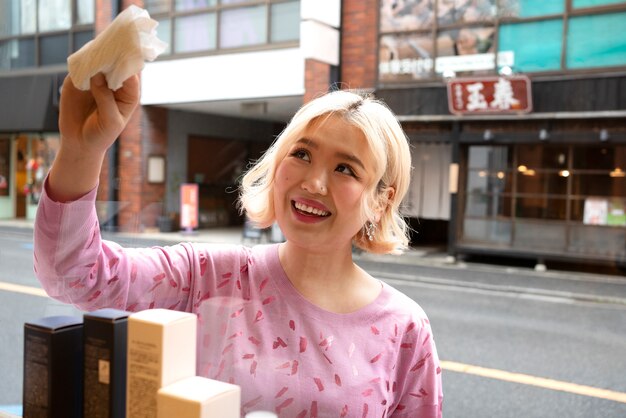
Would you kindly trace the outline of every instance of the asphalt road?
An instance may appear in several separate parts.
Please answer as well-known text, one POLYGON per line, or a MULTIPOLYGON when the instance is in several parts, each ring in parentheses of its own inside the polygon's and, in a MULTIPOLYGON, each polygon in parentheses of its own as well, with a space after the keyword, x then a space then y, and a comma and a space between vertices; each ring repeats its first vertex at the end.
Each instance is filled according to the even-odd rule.
MULTIPOLYGON (((427 265, 384 264, 374 259, 360 262, 364 267, 416 300, 429 314, 444 371, 444 416, 464 418, 493 417, 581 417, 624 418, 626 414, 626 304, 620 302, 626 286, 621 279, 607 276, 541 274, 504 268, 467 265, 461 269, 427 265)), ((1 232, 0 237, 0 405, 21 404, 22 394, 23 322, 51 315, 81 315, 79 311, 41 295, 32 270, 32 239, 29 231, 1 232)))

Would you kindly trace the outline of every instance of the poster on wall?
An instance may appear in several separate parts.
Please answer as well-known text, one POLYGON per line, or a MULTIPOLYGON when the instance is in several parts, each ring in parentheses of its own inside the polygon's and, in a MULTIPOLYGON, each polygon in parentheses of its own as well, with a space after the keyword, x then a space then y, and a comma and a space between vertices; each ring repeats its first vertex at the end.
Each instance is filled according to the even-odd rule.
POLYGON ((608 202, 606 199, 592 198, 586 198, 584 205, 584 210, 583 223, 586 225, 607 225, 608 206, 608 202))
POLYGON ((185 183, 180 186, 181 207, 180 226, 182 230, 190 231, 198 227, 199 193, 198 184, 192 183, 185 183))
POLYGON ((615 198, 609 201, 607 216, 607 225, 612 226, 626 226, 626 203, 623 199, 615 198))

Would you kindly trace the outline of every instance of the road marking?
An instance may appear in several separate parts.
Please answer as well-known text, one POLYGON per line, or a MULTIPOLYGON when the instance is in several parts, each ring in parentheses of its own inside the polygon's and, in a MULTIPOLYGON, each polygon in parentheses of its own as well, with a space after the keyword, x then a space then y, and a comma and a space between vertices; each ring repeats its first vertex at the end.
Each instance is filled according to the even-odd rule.
POLYGON ((43 289, 29 286, 18 285, 16 284, 4 282, 0 282, 0 290, 6 291, 26 294, 35 296, 46 297, 47 299, 48 295, 43 289))
POLYGON ((524 288, 485 284, 470 284, 460 281, 411 275, 394 274, 393 277, 386 273, 375 272, 372 274, 388 283, 400 286, 430 288, 488 295, 494 295, 513 298, 521 298, 553 303, 572 304, 583 306, 601 307, 605 309, 626 309, 626 298, 575 293, 528 288, 524 288))
POLYGON ((609 400, 622 403, 626 403, 626 393, 609 390, 557 380, 539 377, 525 374, 509 372, 502 370, 482 367, 450 361, 441 361, 441 367, 446 370, 506 381, 566 392, 581 395, 609 400))

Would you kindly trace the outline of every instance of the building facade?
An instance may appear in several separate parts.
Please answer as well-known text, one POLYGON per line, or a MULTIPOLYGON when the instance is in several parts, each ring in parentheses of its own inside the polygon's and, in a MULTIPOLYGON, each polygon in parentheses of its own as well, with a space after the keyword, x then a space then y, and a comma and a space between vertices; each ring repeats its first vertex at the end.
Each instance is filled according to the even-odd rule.
POLYGON ((107 27, 119 12, 131 4, 144 8, 159 22, 158 37, 169 44, 166 52, 143 69, 141 106, 108 155, 102 171, 98 194, 98 210, 101 222, 105 227, 137 231, 156 226, 161 218, 177 217, 180 212, 180 185, 188 183, 199 184, 199 227, 235 225, 244 223, 235 206, 237 180, 250 161, 260 156, 303 102, 326 91, 337 76, 339 55, 340 1, 249 0, 116 0, 11 0, 2 4, 0 14, 0 137, 0 218, 33 218, 42 183, 59 146, 57 119, 59 92, 67 71, 66 58, 107 27))
POLYGON ((377 94, 396 111, 414 145, 415 175, 407 207, 409 215, 433 220, 436 216, 447 220, 449 253, 456 254, 491 254, 514 255, 538 260, 557 259, 624 264, 626 260, 626 181, 624 177, 626 129, 626 42, 620 33, 626 18, 626 0, 561 0, 548 2, 531 0, 383 1, 379 3, 377 94), (490 81, 508 87, 520 75, 529 82, 529 91, 504 94, 485 99, 490 81))
POLYGON ((415 230, 413 245, 431 241, 446 244, 451 255, 496 254, 541 260, 556 259, 611 263, 626 263, 626 76, 626 42, 621 34, 626 15, 626 0, 277 0, 218 0, 73 1, 13 0, 1 11, 0 44, 0 114, 0 217, 33 217, 41 182, 58 146, 57 110, 58 90, 66 73, 65 58, 103 29, 120 10, 132 3, 147 9, 159 23, 159 37, 169 43, 169 50, 143 70, 141 107, 108 156, 99 186, 99 210, 103 224, 129 231, 155 227, 163 215, 180 214, 180 184, 199 184, 200 227, 242 224, 234 204, 237 179, 246 166, 266 149, 301 104, 332 87, 369 91, 385 101, 399 117, 412 144, 414 170, 411 189, 403 207, 415 230), (526 83, 524 92, 510 87, 521 78, 526 83))

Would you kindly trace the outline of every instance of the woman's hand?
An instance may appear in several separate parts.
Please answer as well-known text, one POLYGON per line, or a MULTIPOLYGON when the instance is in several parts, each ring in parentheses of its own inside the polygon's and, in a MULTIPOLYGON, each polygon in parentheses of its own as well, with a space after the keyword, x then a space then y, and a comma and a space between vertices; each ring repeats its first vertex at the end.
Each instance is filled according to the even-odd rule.
POLYGON ((68 75, 64 81, 60 104, 59 128, 61 133, 61 145, 50 172, 47 184, 48 195, 54 200, 61 202, 71 201, 79 198, 97 186, 102 163, 107 150, 114 142, 129 121, 139 102, 139 80, 136 74, 125 81, 120 89, 113 91, 108 88, 103 74, 98 74, 92 78, 89 92, 76 89, 68 75))
POLYGON ((91 155, 96 156, 102 156, 113 143, 127 124, 139 101, 139 81, 137 75, 132 76, 124 82, 122 87, 116 91, 112 91, 107 87, 105 77, 100 73, 92 78, 89 92, 78 90, 73 84, 69 75, 64 81, 61 95, 59 124, 62 140, 62 147, 69 151, 76 152, 87 158, 91 155))

